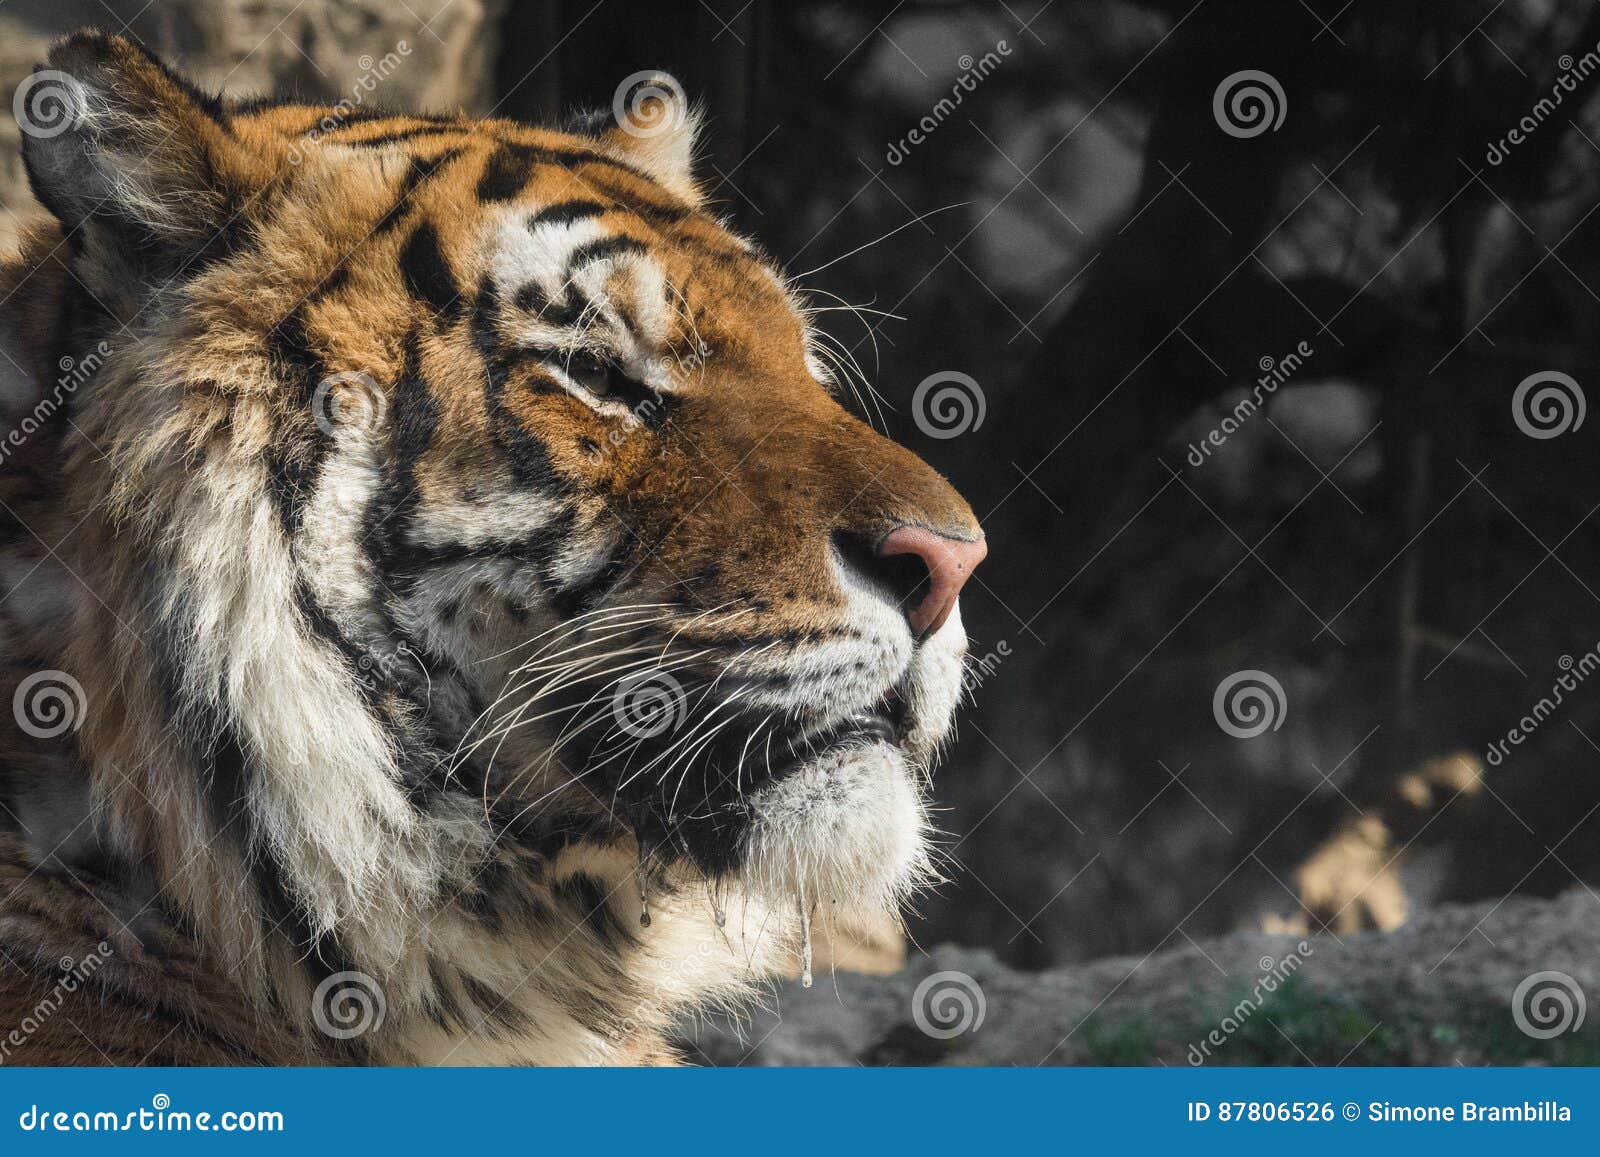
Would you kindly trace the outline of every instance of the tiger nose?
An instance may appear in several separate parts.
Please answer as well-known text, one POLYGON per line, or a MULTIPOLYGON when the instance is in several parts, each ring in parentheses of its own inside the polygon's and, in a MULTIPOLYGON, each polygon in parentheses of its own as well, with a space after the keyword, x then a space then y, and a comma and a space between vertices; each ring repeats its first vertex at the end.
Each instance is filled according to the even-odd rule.
POLYGON ((918 636, 930 635, 944 625, 955 606, 960 591, 975 568, 987 555, 987 543, 983 536, 970 541, 945 536, 920 526, 902 526, 889 533, 878 545, 876 553, 881 559, 902 555, 914 555, 926 570, 926 576, 913 587, 910 596, 902 605, 913 603, 906 612, 908 621, 918 636))

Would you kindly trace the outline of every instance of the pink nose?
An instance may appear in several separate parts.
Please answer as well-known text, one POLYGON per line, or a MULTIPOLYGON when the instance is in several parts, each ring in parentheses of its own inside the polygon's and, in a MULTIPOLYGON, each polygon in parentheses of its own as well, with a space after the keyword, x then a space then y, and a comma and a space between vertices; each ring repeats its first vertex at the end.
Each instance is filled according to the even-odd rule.
POLYGON ((975 568, 987 555, 987 544, 984 538, 968 541, 946 537, 919 526, 901 526, 885 537, 876 550, 880 557, 910 554, 917 556, 926 568, 928 578, 915 588, 911 599, 919 601, 907 611, 907 620, 919 637, 937 631, 947 620, 956 603, 960 591, 975 568))

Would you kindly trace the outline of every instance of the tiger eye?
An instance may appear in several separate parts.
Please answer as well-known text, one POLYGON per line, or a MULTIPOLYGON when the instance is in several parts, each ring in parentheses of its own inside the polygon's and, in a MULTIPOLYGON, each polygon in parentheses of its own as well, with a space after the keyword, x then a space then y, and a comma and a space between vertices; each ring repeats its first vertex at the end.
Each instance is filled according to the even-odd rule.
POLYGON ((566 373, 573 382, 598 398, 609 397, 617 391, 618 370, 614 363, 607 359, 588 354, 577 354, 565 365, 566 373))

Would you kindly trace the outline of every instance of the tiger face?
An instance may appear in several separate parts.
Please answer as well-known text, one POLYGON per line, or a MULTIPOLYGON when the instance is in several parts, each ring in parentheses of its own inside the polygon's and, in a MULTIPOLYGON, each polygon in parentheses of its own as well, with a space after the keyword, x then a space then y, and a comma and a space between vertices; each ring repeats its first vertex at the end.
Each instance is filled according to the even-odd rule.
MULTIPOLYGON (((249 802, 250 838, 284 862, 282 889, 319 933, 362 911, 361 880, 405 870, 425 893, 452 857, 418 849, 441 831, 488 857, 462 830, 487 821, 493 841, 545 815, 583 816, 585 838, 638 843, 642 892, 691 878, 849 915, 881 912, 927 872, 923 780, 952 724, 966 645, 956 595, 987 549, 974 512, 933 469, 847 411, 835 395, 799 294, 764 254, 712 215, 691 173, 695 115, 669 92, 564 133, 508 122, 211 100, 123 39, 80 34, 53 53, 68 129, 23 140, 32 182, 70 239, 92 331, 107 334, 114 353, 76 404, 83 437, 71 469, 78 499, 109 512, 91 573, 131 595, 151 625, 111 666, 149 668, 90 698, 114 698, 142 685, 190 733, 201 780, 249 802)), ((117 750, 116 723, 91 719, 85 742, 117 750)))

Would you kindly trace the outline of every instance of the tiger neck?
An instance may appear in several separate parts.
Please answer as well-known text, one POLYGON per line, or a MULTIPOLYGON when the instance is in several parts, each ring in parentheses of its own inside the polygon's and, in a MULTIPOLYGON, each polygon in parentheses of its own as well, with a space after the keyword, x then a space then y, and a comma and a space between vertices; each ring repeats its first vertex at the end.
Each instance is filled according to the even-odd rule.
MULTIPOLYGON (((160 884, 211 956, 259 1002, 298 1017, 310 1040, 350 977, 365 977, 383 991, 388 1020, 381 1029, 327 1045, 383 1060, 595 1063, 662 1053, 661 1036, 681 1010, 706 998, 736 999, 780 945, 782 923, 751 915, 741 927, 770 930, 750 942, 717 926, 703 886, 685 877, 659 881, 650 928, 641 927, 636 844, 600 812, 528 805, 528 797, 458 757, 476 693, 432 644, 392 643, 357 631, 348 608, 329 608, 290 544, 260 461, 212 459, 187 479, 138 470, 142 450, 117 437, 108 379, 78 418, 102 455, 74 457, 71 478, 78 503, 94 510, 77 561, 90 588, 109 596, 79 606, 67 663, 84 674, 92 709, 80 737, 117 838, 131 855, 151 862, 160 884)), ((529 753, 511 745, 497 756, 509 768, 529 753)))
MULTIPOLYGON (((98 785, 111 803, 118 831, 134 839, 208 951, 263 1004, 302 1012, 302 1033, 319 1045, 330 1002, 366 977, 383 993, 389 1022, 380 1030, 327 1046, 391 1063, 593 1063, 666 1058, 665 1031, 686 1008, 708 998, 738 1000, 785 942, 785 922, 738 901, 736 930, 720 927, 702 883, 682 877, 650 879, 652 922, 642 926, 637 848, 630 836, 600 818, 574 812, 532 812, 485 803, 483 786, 465 790, 466 774, 441 760, 461 734, 432 718, 430 774, 416 779, 401 760, 360 766, 325 758, 340 735, 361 725, 382 726, 380 701, 393 687, 362 687, 354 662, 341 699, 326 696, 327 653, 281 624, 276 631, 280 657, 270 682, 261 682, 247 633, 264 628, 252 618, 229 629, 232 646, 197 638, 185 657, 168 650, 182 634, 161 614, 148 625, 149 654, 117 640, 109 608, 84 608, 79 654, 127 652, 126 665, 89 691, 122 725, 110 728, 97 712, 83 735, 98 785), (337 728, 297 712, 308 701, 340 717, 337 728), (222 689, 209 699, 196 693, 205 685, 222 689)), ((227 600, 234 607, 260 607, 247 584, 227 600)))
MULTIPOLYGON (((153 367, 139 340, 116 335, 107 361, 71 401, 72 426, 50 432, 49 461, 68 459, 61 512, 88 511, 68 556, 83 590, 50 651, 84 686, 89 711, 67 754, 86 766, 94 795, 96 850, 153 876, 151 918, 170 911, 173 933, 194 940, 218 976, 314 1046, 344 1056, 396 1061, 600 1063, 667 1059, 663 1035, 679 1011, 706 999, 738 1000, 786 944, 786 918, 727 897, 728 927, 719 927, 703 886, 687 878, 657 882, 650 928, 641 928, 636 847, 627 831, 576 810, 495 803, 503 785, 456 756, 477 709, 470 686, 437 643, 414 644, 385 617, 339 601, 341 532, 313 516, 290 535, 266 451, 274 433, 267 402, 212 385, 204 391, 153 367), (386 996, 387 1024, 347 1040, 319 1031, 314 1001, 327 981, 348 971, 374 978, 386 996)), ((0 321, 30 340, 17 359, 45 383, 69 332, 80 347, 84 320, 72 317, 58 230, 39 230, 20 260, 0 265, 0 280, 29 279, 29 294, 9 294, 0 321)), ((345 447, 345 466, 371 448, 345 447)))

